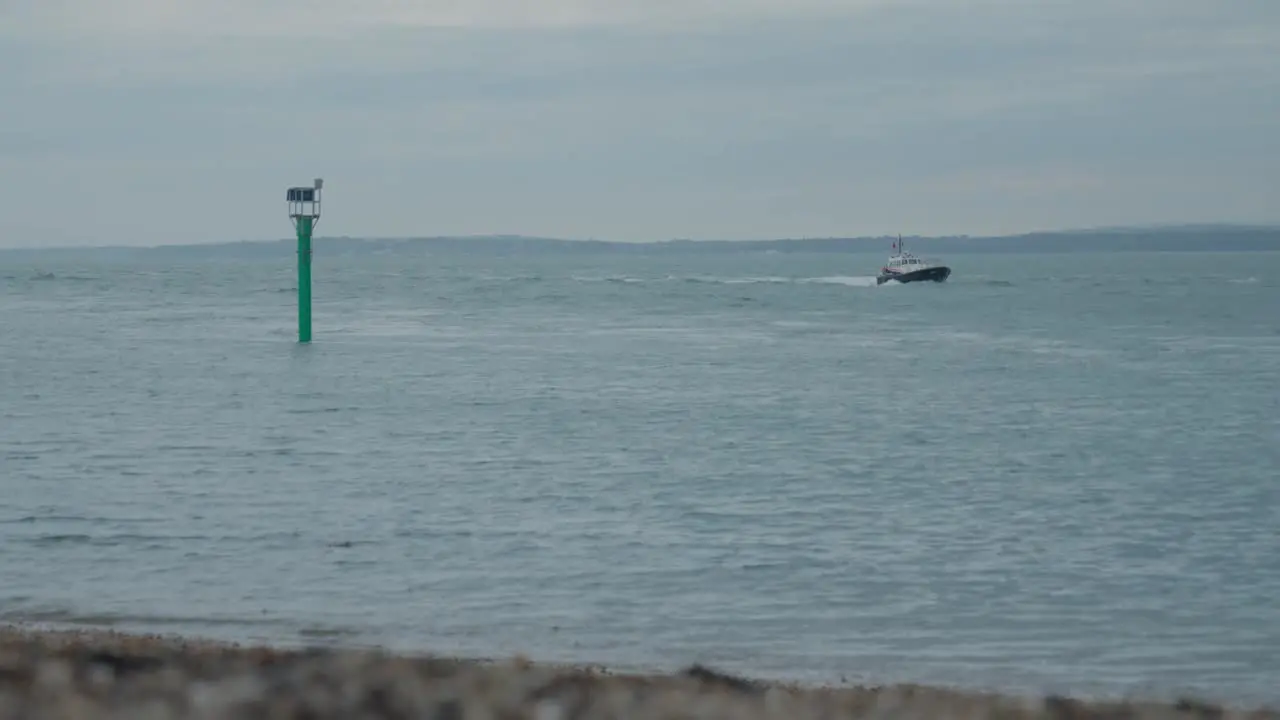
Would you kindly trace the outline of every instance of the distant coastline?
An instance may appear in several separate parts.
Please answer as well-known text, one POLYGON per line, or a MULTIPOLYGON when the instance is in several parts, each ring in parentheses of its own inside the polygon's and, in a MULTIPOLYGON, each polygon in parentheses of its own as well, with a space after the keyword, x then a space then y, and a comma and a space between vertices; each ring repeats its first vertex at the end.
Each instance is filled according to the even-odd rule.
MULTIPOLYGON (((461 236, 383 237, 317 236, 316 247, 343 253, 362 253, 406 251, 473 252, 502 255, 558 252, 628 254, 712 253, 750 251, 788 253, 885 253, 896 236, 808 237, 745 240, 741 239, 674 239, 640 242, 494 234, 461 236)), ((902 235, 909 249, 922 253, 1058 253, 1081 252, 1241 252, 1280 251, 1280 225, 1197 224, 1042 231, 1000 236, 926 236, 902 235)), ((58 253, 105 253, 113 255, 169 255, 187 257, 265 257, 292 256, 295 239, 284 237, 271 240, 246 240, 198 244, 176 244, 131 247, 118 245, 0 248, 0 256, 58 253)))

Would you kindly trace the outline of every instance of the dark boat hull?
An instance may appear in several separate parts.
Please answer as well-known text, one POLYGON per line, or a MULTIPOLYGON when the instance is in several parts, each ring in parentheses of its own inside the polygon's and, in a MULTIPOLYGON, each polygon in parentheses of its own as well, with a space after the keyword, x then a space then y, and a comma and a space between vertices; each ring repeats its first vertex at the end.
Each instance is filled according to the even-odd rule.
POLYGON ((942 282, 948 278, 951 272, 948 266, 935 266, 904 273, 881 273, 877 278, 877 286, 893 280, 902 283, 927 281, 942 282))

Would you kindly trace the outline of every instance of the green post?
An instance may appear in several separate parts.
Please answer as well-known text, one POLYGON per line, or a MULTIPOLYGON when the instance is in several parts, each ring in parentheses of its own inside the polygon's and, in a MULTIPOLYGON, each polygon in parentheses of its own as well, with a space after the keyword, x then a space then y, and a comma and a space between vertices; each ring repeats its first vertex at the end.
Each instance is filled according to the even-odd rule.
POLYGON ((296 227, 298 246, 298 343, 307 343, 311 341, 311 246, 313 218, 307 215, 296 218, 296 227))
POLYGON ((311 281, 312 237, 314 229, 320 217, 321 194, 324 181, 316 177, 313 187, 289 187, 286 196, 289 216, 295 227, 297 238, 298 343, 309 343, 312 337, 311 306, 311 281))

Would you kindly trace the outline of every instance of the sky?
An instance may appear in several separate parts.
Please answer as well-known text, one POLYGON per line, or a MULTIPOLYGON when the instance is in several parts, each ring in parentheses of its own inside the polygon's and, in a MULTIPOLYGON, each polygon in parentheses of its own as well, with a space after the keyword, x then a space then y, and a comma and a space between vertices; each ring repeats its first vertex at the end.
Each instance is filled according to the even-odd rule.
POLYGON ((0 0, 0 247, 144 245, 277 239, 292 236, 284 190, 324 177, 325 201, 317 235, 394 236, 513 234, 633 241, 886 235, 1007 234, 1036 230, 1158 223, 1280 221, 1280 12, 1277 0, 309 0, 0 0))

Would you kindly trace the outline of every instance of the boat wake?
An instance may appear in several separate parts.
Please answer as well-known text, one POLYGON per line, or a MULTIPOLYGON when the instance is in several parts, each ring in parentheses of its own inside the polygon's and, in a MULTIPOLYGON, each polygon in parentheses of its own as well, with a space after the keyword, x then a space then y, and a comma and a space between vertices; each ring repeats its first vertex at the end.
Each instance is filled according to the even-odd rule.
POLYGON ((876 276, 829 276, 827 277, 813 278, 805 280, 802 282, 825 284, 834 284, 855 287, 877 287, 876 276))
POLYGON ((819 284, 840 285, 852 287, 877 287, 876 276, 834 276, 812 277, 751 276, 745 277, 695 276, 668 276, 660 278, 648 278, 625 276, 572 276, 573 281, 590 283, 594 282, 628 284, 669 283, 713 284, 720 285, 783 284, 819 284))

